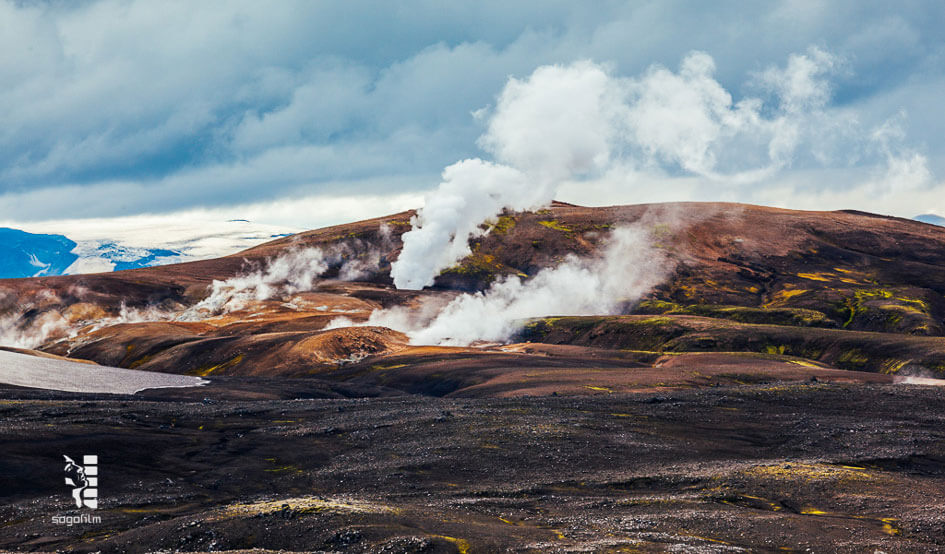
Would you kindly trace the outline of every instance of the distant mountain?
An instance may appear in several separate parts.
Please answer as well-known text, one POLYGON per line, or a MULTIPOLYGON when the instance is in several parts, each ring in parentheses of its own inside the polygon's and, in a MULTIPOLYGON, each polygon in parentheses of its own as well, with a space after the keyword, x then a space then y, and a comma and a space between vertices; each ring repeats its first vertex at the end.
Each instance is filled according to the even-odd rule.
POLYGON ((935 225, 945 226, 945 217, 938 216, 933 214, 925 214, 914 217, 914 220, 935 225))
MULTIPOLYGON (((50 229, 64 234, 36 234, 17 229, 0 228, 0 278, 10 278, 98 273, 140 268, 219 257, 235 253, 271 240, 291 235, 296 229, 255 223, 242 219, 223 222, 184 221, 180 222, 156 221, 97 221, 62 224, 50 229)), ((34 231, 49 229, 44 223, 28 228, 34 231)))
POLYGON ((71 252, 78 244, 65 236, 49 234, 34 234, 12 228, 0 228, 0 278, 18 278, 62 274, 79 256, 71 252))
POLYGON ((181 251, 163 248, 155 248, 128 246, 115 241, 106 240, 102 241, 80 241, 74 252, 79 258, 63 272, 67 274, 75 274, 105 272, 147 267, 182 261, 184 255, 181 251))

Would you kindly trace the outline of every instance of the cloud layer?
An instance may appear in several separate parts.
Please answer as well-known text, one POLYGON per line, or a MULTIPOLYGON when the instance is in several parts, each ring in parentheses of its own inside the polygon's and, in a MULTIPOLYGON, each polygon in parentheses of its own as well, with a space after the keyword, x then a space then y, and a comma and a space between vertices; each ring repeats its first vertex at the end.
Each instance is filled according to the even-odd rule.
MULTIPOLYGON (((488 155, 519 170, 528 164, 528 137, 503 154, 501 145, 475 139, 489 130, 469 113, 504 102, 495 96, 513 75, 522 84, 541 66, 568 67, 581 60, 596 60, 612 76, 636 76, 640 83, 661 81, 664 95, 639 99, 671 111, 640 111, 629 130, 643 137, 660 169, 633 168, 665 184, 662 199, 681 194, 693 199, 728 197, 740 200, 870 208, 862 193, 867 183, 888 180, 887 168, 910 183, 931 179, 945 171, 945 142, 940 133, 945 115, 935 108, 945 81, 945 43, 939 28, 945 9, 935 2, 896 6, 881 3, 788 1, 772 4, 719 3, 703 7, 673 2, 602 2, 592 10, 570 2, 479 2, 468 5, 286 2, 274 7, 254 2, 151 2, 107 0, 78 3, 0 3, 0 212, 0 219, 20 221, 238 208, 263 212, 263 222, 275 224, 291 198, 308 197, 312 221, 291 222, 306 227, 326 222, 318 199, 416 194, 434 187, 443 168, 458 160, 488 155), (778 141, 743 151, 740 140, 755 126, 746 97, 771 101, 777 95, 784 110, 813 115, 798 127, 775 127, 773 114, 760 110, 767 124, 754 130, 778 141), (904 137, 888 147, 846 135, 848 123, 862 130, 879 129, 892 117, 904 137), (672 108, 690 93, 701 95, 709 120, 689 120, 672 108), (813 127, 830 138, 826 147, 800 154, 791 145, 813 127), (725 188, 716 181, 746 182, 763 175, 762 188, 725 188), (676 133, 692 131, 705 139, 679 150, 676 133), (732 153, 744 152, 756 162, 746 170, 732 153), (662 126, 670 114, 690 126, 662 126), (819 112, 830 114, 828 127, 819 126, 819 112), (705 52, 705 58, 686 57, 692 51, 705 52), (843 170, 839 179, 826 170, 843 170)), ((930 210, 921 184, 915 201, 877 202, 904 215, 930 210)), ((940 200, 931 209, 944 213, 940 200)))

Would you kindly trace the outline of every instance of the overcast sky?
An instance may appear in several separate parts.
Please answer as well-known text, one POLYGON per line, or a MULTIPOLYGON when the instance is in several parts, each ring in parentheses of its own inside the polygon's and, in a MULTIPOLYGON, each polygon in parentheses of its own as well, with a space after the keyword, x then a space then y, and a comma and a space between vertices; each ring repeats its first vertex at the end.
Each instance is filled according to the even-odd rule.
POLYGON ((624 103, 654 132, 635 134, 618 166, 562 184, 560 199, 597 205, 668 200, 730 200, 807 209, 856 208, 910 217, 922 213, 945 213, 945 3, 940 1, 630 2, 479 1, 473 2, 242 2, 228 1, 0 2, 0 220, 8 225, 49 220, 165 214, 172 218, 244 218, 270 224, 313 227, 415 207, 439 182, 442 169, 464 158, 496 156, 483 136, 510 81, 539 86, 539 68, 591 62, 631 98, 624 103), (705 116, 708 134, 693 133, 691 119, 705 116), (694 87, 697 72, 700 94, 680 96, 673 86, 694 87), (759 118, 764 125, 765 140, 751 138, 759 118))

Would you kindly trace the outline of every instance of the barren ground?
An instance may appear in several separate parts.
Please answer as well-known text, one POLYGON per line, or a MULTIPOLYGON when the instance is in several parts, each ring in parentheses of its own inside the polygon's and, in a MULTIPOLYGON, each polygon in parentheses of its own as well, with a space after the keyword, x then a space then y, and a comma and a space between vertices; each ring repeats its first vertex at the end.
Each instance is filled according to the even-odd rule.
POLYGON ((214 378, 207 388, 145 391, 135 396, 98 396, 4 388, 0 402, 3 424, 0 488, 3 492, 1 548, 19 550, 124 551, 208 551, 256 547, 279 550, 371 552, 764 551, 929 552, 945 550, 945 388, 923 386, 807 383, 775 384, 591 396, 457 399, 405 396, 356 399, 277 399, 338 394, 301 379, 214 378), (62 454, 98 453, 100 469, 101 524, 52 525, 52 516, 77 514, 62 480, 62 454))

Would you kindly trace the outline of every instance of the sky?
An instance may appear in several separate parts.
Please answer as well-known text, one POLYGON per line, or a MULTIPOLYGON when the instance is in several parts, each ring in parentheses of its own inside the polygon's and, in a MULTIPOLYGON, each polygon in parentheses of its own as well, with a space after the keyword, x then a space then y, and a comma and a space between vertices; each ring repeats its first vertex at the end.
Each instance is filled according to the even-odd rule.
POLYGON ((212 222, 238 218, 291 229, 315 228, 419 207, 443 179, 444 169, 469 157, 519 166, 556 157, 560 143, 577 138, 589 142, 608 132, 607 163, 594 163, 563 175, 553 188, 556 198, 588 206, 668 201, 730 201, 819 210, 852 208, 907 217, 928 213, 945 215, 945 32, 945 4, 939 1, 613 2, 542 1, 406 2, 105 1, 0 2, 0 225, 65 234, 100 220, 103 228, 133 227, 136 221, 212 222), (527 133, 556 115, 585 105, 585 93, 599 94, 596 115, 621 122, 597 127, 549 126, 546 134, 527 133), (518 157, 507 137, 517 137, 544 150, 532 158, 518 157), (571 77, 597 79, 599 88, 574 90, 561 85, 571 77))

